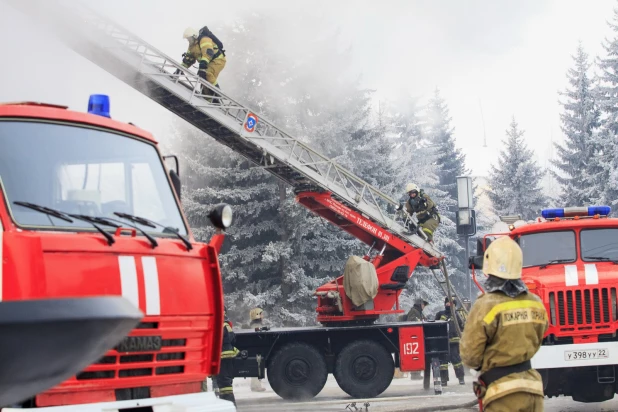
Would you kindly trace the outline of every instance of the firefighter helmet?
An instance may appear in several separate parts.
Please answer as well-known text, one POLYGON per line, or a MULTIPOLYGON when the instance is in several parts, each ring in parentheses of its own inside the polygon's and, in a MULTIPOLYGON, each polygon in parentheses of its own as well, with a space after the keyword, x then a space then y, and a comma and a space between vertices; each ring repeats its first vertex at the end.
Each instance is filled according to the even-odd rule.
POLYGON ((408 183, 405 188, 405 192, 409 194, 410 192, 415 191, 418 193, 420 189, 419 189, 418 185, 417 185, 413 183, 408 183))
POLYGON ((521 277, 523 262, 523 254, 519 245, 508 236, 503 236, 492 242, 484 253, 483 272, 487 275, 492 275, 499 278, 506 279, 520 279, 521 277))
POLYGON ((263 319, 263 310, 260 308, 255 308, 250 311, 250 321, 258 320, 259 319, 263 319))
POLYGON ((198 31, 195 29, 191 27, 187 27, 184 32, 183 35, 183 39, 187 39, 191 37, 197 37, 198 35, 198 31))
POLYGON ((429 305, 429 302, 422 297, 419 297, 415 299, 414 304, 417 305, 425 305, 425 306, 429 305))

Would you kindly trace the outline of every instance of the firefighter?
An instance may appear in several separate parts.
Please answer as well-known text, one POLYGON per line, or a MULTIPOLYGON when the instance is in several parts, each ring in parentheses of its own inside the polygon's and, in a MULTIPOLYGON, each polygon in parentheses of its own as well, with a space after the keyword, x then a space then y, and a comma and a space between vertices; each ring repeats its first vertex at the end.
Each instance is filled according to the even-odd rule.
MULTIPOLYGON (((213 85, 219 88, 218 77, 225 66, 226 62, 225 52, 221 43, 213 33, 205 26, 199 32, 195 29, 190 27, 186 28, 183 34, 183 38, 187 40, 189 44, 187 52, 183 54, 183 58, 182 65, 187 68, 191 67, 197 61, 199 65, 198 72, 199 76, 213 85)), ((202 93, 206 95, 213 94, 208 88, 203 87, 202 93)))
POLYGON ((522 265, 522 252, 518 244, 506 235, 491 243, 484 254, 483 272, 489 276, 484 287, 486 292, 477 299, 470 311, 468 325, 461 339, 461 355, 466 365, 480 372, 479 380, 474 383, 474 391, 479 400, 482 410, 489 412, 506 411, 543 411, 543 384, 540 374, 531 367, 530 360, 540 348, 544 334, 548 327, 547 313, 539 297, 530 293, 521 279, 522 265))
POLYGON ((411 215, 416 214, 420 227, 430 243, 433 243, 433 235, 440 222, 440 217, 437 211, 437 207, 430 197, 426 194, 414 183, 408 183, 405 188, 405 192, 408 194, 409 198, 404 205, 400 204, 396 210, 400 210, 405 206, 406 211, 411 215))
MULTIPOLYGON (((446 386, 449 379, 448 362, 450 361, 455 371, 456 376, 459 380, 460 385, 465 385, 463 364, 462 363, 459 352, 459 346, 460 338, 457 331, 454 318, 453 320, 450 306, 456 307, 456 300, 453 298, 445 297, 444 309, 436 314, 435 320, 441 320, 449 322, 449 346, 450 353, 441 356, 440 363, 440 368, 442 385, 446 386)), ((460 330, 463 330, 464 326, 463 320, 455 310, 456 320, 458 323, 460 330)))
POLYGON ((414 301, 414 305, 409 311, 406 316, 406 321, 425 321, 426 319, 423 313, 424 308, 429 304, 425 299, 419 297, 414 301))
POLYGON ((219 398, 233 402, 236 407, 235 397, 233 391, 234 359, 239 353, 238 349, 234 346, 235 340, 235 335, 232 328, 232 324, 227 316, 227 311, 225 307, 224 312, 225 322, 224 320, 220 371, 216 378, 216 382, 219 394, 219 398))
MULTIPOLYGON (((252 308, 249 314, 250 320, 249 328, 253 330, 262 328, 263 324, 264 312, 261 308, 252 308)), ((251 391, 256 392, 263 392, 266 390, 262 385, 261 381, 256 377, 251 377, 251 391)))

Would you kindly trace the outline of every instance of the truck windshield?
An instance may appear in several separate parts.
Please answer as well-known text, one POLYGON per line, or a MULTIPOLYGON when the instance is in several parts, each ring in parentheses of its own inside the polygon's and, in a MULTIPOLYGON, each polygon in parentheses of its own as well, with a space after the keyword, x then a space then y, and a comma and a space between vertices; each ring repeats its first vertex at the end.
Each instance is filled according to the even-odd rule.
POLYGON ((572 231, 558 231, 554 232, 545 232, 521 235, 519 243, 523 253, 523 266, 526 267, 538 266, 547 264, 558 263, 572 262, 576 260, 576 246, 575 233, 572 231))
POLYGON ((615 229, 607 228, 605 229, 590 229, 582 230, 580 234, 581 248, 581 256, 584 261, 600 261, 604 260, 613 261, 618 261, 618 228, 615 229))
POLYGON ((164 228, 147 226, 121 219, 114 212, 127 213, 149 219, 182 234, 188 234, 161 160, 154 146, 139 139, 103 130, 71 125, 38 121, 0 121, 0 179, 14 219, 18 225, 41 227, 53 227, 92 230, 92 225, 85 221, 75 220, 71 223, 53 216, 26 207, 18 206, 14 202, 27 202, 72 214, 113 218, 126 227, 132 224, 152 234, 163 235, 164 228))

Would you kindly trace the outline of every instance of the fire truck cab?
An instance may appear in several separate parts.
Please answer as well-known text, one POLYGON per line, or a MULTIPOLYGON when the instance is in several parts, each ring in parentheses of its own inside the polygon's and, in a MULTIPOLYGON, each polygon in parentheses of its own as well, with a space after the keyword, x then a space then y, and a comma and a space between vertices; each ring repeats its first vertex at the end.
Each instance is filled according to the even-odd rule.
MULTIPOLYGON (((532 222, 521 222, 509 225, 506 234, 518 242, 523 252, 523 279, 530 291, 541 298, 549 316, 549 327, 541 348, 532 360, 532 366, 542 374, 544 385, 545 395, 551 397, 561 395, 570 396, 577 402, 598 402, 612 399, 618 390, 616 378, 618 374, 618 310, 616 292, 618 285, 618 219, 608 217, 612 209, 607 206, 544 209, 541 217, 532 222)), ((479 250, 473 260, 476 267, 482 267, 482 254, 479 250)), ((478 246, 484 250, 496 235, 487 235, 484 243, 478 246)))
POLYGON ((133 125, 112 120, 109 115, 109 98, 103 95, 92 95, 87 113, 73 112, 62 106, 27 102, 0 105, 0 301, 121 295, 144 313, 142 321, 123 341, 94 364, 57 386, 15 407, 48 407, 55 411, 90 411, 113 410, 164 405, 179 411, 194 406, 212 405, 217 411, 234 411, 232 403, 216 399, 213 393, 200 393, 205 377, 218 373, 219 368, 223 322, 223 302, 222 283, 217 254, 224 240, 222 230, 231 224, 231 208, 226 205, 217 205, 209 215, 217 230, 209 244, 195 242, 180 205, 180 182, 177 172, 167 169, 153 136, 133 125))

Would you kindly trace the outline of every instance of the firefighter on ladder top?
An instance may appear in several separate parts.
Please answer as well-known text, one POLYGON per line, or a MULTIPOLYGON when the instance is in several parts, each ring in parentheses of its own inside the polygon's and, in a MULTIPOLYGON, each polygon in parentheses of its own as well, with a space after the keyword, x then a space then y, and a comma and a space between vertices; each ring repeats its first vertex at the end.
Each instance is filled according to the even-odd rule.
MULTIPOLYGON (((428 241, 433 244, 433 237, 434 233, 441 221, 437 210, 437 206, 427 194, 414 183, 408 183, 405 188, 405 192, 409 197, 407 201, 403 204, 399 204, 396 210, 400 211, 405 207, 406 212, 410 215, 416 214, 420 227, 426 236, 428 241)), ((417 232, 413 222, 408 219, 408 229, 413 233, 417 232)))

